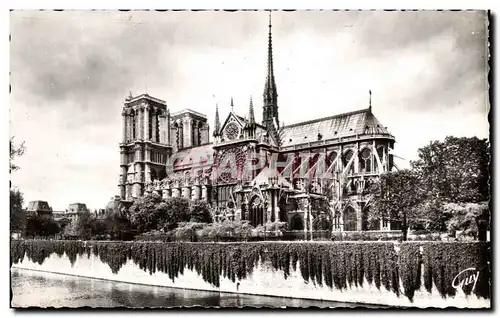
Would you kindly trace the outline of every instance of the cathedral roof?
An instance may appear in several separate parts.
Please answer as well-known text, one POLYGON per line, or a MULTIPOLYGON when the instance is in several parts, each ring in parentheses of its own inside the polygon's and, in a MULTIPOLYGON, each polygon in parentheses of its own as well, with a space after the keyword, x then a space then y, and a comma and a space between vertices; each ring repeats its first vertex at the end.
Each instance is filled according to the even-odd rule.
POLYGON ((203 166, 210 166, 213 162, 213 156, 214 152, 212 143, 201 146, 183 149, 173 154, 173 161, 174 159, 173 165, 174 171, 203 166))
POLYGON ((275 168, 271 168, 267 166, 252 180, 252 184, 259 185, 265 183, 269 184, 271 178, 276 178, 278 182, 277 183, 278 185, 286 187, 291 187, 291 184, 282 176, 281 176, 275 168))
POLYGON ((373 114, 370 108, 350 112, 323 118, 302 122, 283 127, 283 141, 282 146, 285 147, 323 140, 351 137, 356 136, 377 134, 392 137, 386 127, 382 125, 378 119, 373 114))

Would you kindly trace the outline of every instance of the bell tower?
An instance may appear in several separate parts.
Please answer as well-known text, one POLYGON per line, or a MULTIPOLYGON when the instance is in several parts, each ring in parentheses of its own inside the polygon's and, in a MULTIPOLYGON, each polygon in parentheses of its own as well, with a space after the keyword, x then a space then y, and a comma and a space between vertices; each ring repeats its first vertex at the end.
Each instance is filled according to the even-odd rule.
POLYGON ((121 158, 120 162, 119 195, 122 200, 131 200, 143 195, 145 186, 149 183, 156 179, 160 180, 166 176, 166 162, 172 151, 170 143, 170 113, 167 108, 166 102, 148 95, 149 94, 143 94, 135 97, 131 95, 125 99, 122 114, 122 141, 120 144, 120 154, 121 158))

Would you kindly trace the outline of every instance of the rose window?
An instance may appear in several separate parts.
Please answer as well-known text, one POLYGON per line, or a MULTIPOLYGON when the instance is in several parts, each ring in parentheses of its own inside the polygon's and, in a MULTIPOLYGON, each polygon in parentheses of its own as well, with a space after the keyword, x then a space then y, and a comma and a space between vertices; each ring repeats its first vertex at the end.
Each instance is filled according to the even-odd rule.
POLYGON ((237 124, 233 122, 227 125, 225 131, 226 138, 229 140, 236 140, 239 134, 239 128, 237 124))

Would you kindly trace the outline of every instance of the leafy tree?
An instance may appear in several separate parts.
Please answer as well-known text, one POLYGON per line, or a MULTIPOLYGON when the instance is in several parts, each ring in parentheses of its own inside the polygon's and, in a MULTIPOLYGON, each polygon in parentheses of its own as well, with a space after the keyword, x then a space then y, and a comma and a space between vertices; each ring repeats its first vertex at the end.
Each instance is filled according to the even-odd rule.
POLYGON ((212 223, 212 216, 210 210, 210 206, 206 201, 200 200, 195 200, 191 202, 190 203, 190 222, 207 223, 212 223))
POLYGON ((103 238, 107 238, 109 225, 108 224, 109 220, 105 218, 103 219, 94 218, 93 222, 92 223, 92 234, 93 238, 99 239, 103 238))
POLYGON ((21 156, 24 154, 25 150, 24 142, 20 144, 16 144, 14 140, 14 137, 10 137, 10 170, 11 172, 19 169, 19 166, 15 165, 12 161, 17 157, 21 156))
MULTIPOLYGON (((10 189, 10 229, 11 233, 21 231, 25 224, 25 212, 22 207, 24 200, 22 193, 17 189, 10 189)), ((25 149, 24 142, 20 144, 15 144, 14 137, 10 137, 10 158, 9 169, 10 173, 19 169, 19 166, 14 164, 14 158, 24 155, 25 149)), ((10 184, 11 187, 11 181, 10 184)))
POLYGON ((76 231, 76 235, 82 238, 83 239, 89 239, 92 237, 94 225, 94 219, 90 213, 90 212, 86 211, 85 212, 79 213, 76 219, 76 227, 75 225, 76 231))
POLYGON ((22 230, 24 226, 25 222, 25 212, 22 206, 24 201, 22 193, 18 189, 12 190, 11 188, 10 193, 10 229, 11 233, 14 232, 18 232, 22 230))
POLYGON ((54 221, 52 217, 44 215, 33 214, 26 217, 26 221, 25 236, 32 237, 39 237, 37 236, 44 237, 53 236, 59 233, 60 229, 59 225, 54 221))
POLYGON ((488 200, 489 196, 489 146, 486 139, 478 139, 477 137, 467 138, 450 137, 446 137, 444 141, 435 141, 418 150, 419 159, 411 163, 412 167, 419 175, 422 179, 422 184, 428 196, 439 199, 443 202, 479 202, 488 200))
POLYGON ((401 229, 403 233, 403 240, 407 240, 407 233, 410 226, 422 217, 420 207, 423 197, 419 176, 410 170, 405 169, 394 172, 390 172, 382 174, 377 182, 373 184, 373 207, 372 212, 369 218, 388 218, 401 221, 401 229))
POLYGON ((185 198, 167 198, 164 203, 158 207, 161 217, 159 218, 164 225, 170 229, 175 228, 179 222, 188 222, 190 218, 189 211, 189 205, 190 201, 185 198))
POLYGON ((157 210, 158 205, 162 203, 161 196, 154 194, 152 195, 148 195, 137 198, 132 205, 129 210, 130 221, 135 228, 141 233, 156 229, 158 225, 157 210))
POLYGON ((116 239, 123 240, 130 236, 130 223, 127 217, 122 214, 110 214, 104 219, 106 232, 110 237, 112 239, 116 239))
POLYGON ((190 207, 189 200, 185 198, 168 198, 163 201, 161 197, 156 194, 142 196, 136 200, 129 209, 130 219, 133 226, 141 233, 153 230, 162 230, 167 231, 177 227, 178 222, 188 222, 190 219, 189 215, 190 207))
POLYGON ((115 199, 108 204, 105 209, 105 217, 102 219, 96 220, 97 223, 94 226, 95 235, 101 234, 102 230, 96 231, 101 227, 103 228, 105 233, 112 239, 118 239, 123 240, 131 236, 131 223, 129 217, 129 212, 127 208, 122 203, 119 197, 115 197, 115 199))
POLYGON ((67 238, 70 237, 74 237, 78 236, 77 227, 77 222, 74 220, 73 220, 63 228, 63 236, 67 238))
POLYGON ((447 222, 451 218, 451 214, 446 210, 444 208, 444 202, 438 198, 429 197, 424 200, 420 206, 422 216, 426 218, 421 220, 423 224, 417 224, 420 225, 420 229, 425 229, 433 231, 442 232, 446 231, 448 229, 447 222))
POLYGON ((447 223, 448 229, 451 231, 462 230, 464 236, 469 236, 482 241, 486 241, 486 233, 488 229, 489 219, 490 217, 488 203, 486 202, 479 203, 448 203, 444 205, 444 210, 452 216, 447 223))

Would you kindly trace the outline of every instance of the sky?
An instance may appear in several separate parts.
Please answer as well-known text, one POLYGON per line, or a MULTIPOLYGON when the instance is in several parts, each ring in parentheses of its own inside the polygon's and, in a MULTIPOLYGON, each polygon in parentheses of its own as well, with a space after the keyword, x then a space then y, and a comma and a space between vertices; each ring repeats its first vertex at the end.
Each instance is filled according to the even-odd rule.
MULTIPOLYGON (((24 193, 25 201, 46 200, 56 210, 65 210, 71 202, 84 202, 91 208, 102 208, 118 192, 119 162, 119 143, 121 139, 121 111, 125 97, 144 93, 165 100, 171 112, 189 108, 206 114, 212 127, 217 103, 222 121, 230 110, 230 98, 234 99, 234 111, 245 116, 252 95, 258 121, 262 119, 262 99, 267 63, 268 14, 264 12, 225 12, 63 11, 11 11, 10 16, 10 135, 27 146, 26 153, 15 161, 21 168, 12 174, 12 183, 24 193)), ((272 13, 274 69, 278 92, 280 119, 286 124, 367 108, 371 89, 373 112, 396 138, 395 153, 404 159, 397 162, 400 167, 409 167, 409 161, 417 158, 417 150, 433 140, 443 140, 447 135, 487 138, 489 134, 488 114, 489 110, 487 71, 488 50, 486 12, 451 12, 297 11, 272 13)))

